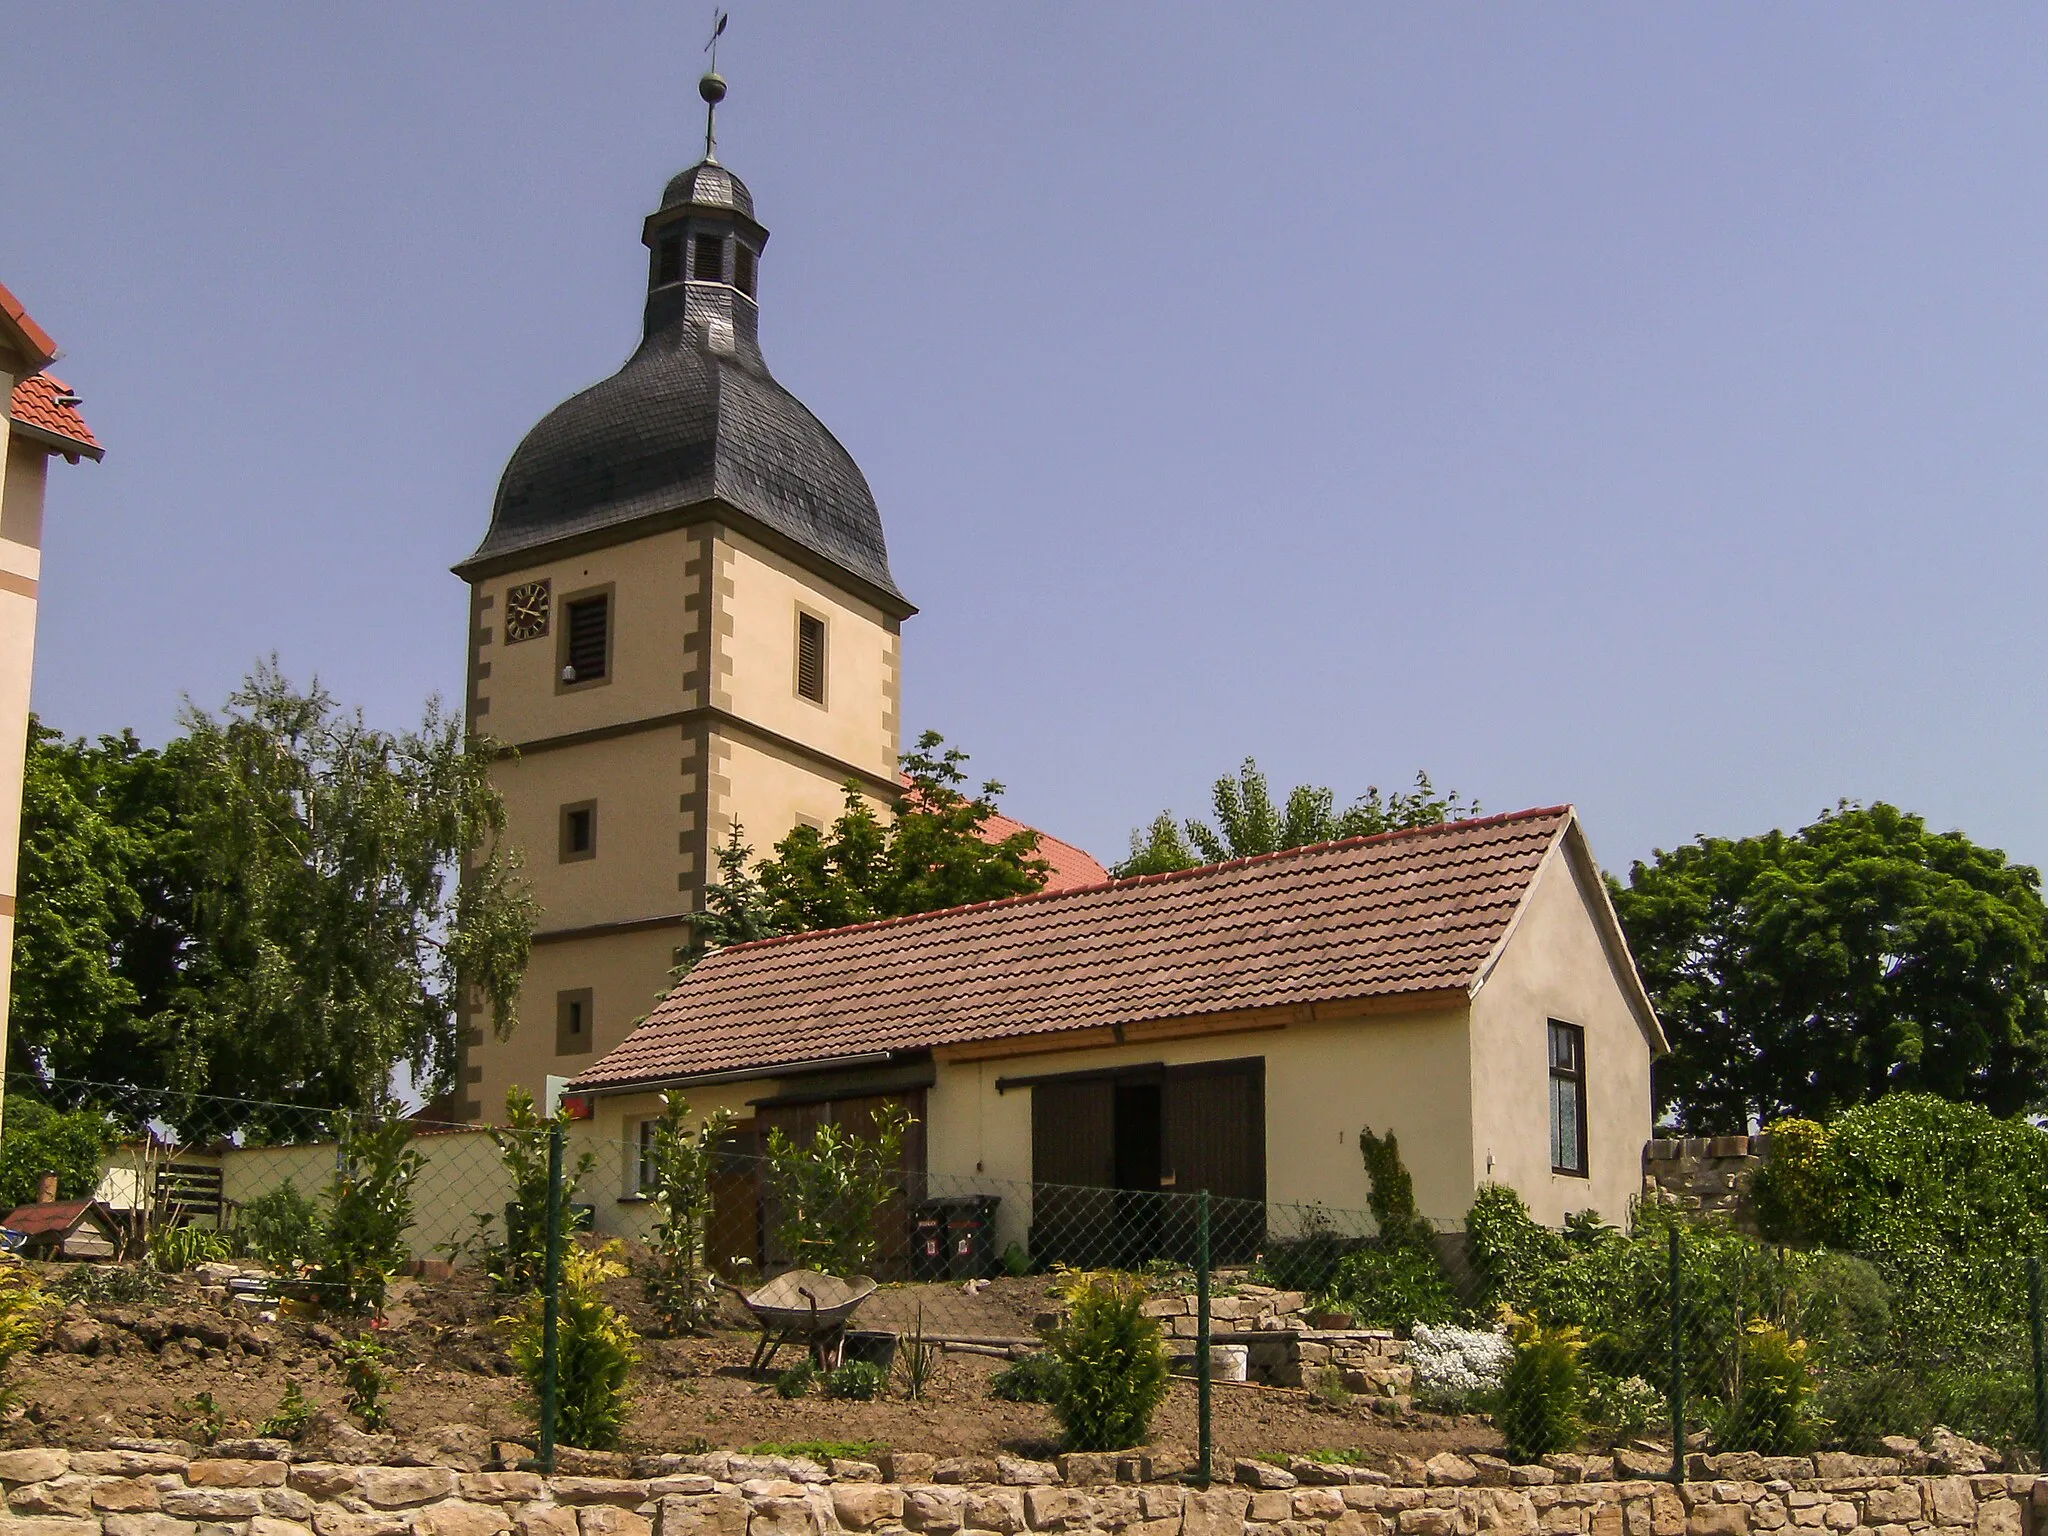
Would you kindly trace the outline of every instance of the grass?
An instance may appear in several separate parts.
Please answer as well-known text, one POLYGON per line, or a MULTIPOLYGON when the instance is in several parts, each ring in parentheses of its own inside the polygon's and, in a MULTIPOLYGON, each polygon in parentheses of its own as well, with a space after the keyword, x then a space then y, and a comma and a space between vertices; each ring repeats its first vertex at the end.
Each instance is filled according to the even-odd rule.
POLYGON ((1302 1452, 1283 1453, 1271 1452, 1255 1452, 1251 1459, 1282 1467, 1294 1460, 1304 1460, 1325 1465, 1358 1466, 1365 1465, 1369 1452, 1358 1448, 1326 1448, 1302 1452))
POLYGON ((835 1458, 849 1460, 869 1460, 889 1449, 885 1443, 865 1441, 843 1442, 817 1441, 765 1442, 747 1448, 746 1454, 800 1457, 821 1461, 835 1458))

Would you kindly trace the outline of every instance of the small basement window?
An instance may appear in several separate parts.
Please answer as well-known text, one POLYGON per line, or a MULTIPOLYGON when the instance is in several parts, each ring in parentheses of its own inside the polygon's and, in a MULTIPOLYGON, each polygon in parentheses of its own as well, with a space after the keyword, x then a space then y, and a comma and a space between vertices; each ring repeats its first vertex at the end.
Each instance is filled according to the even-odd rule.
POLYGON ((660 239, 657 250, 657 266, 655 282, 657 286, 675 283, 683 277, 683 241, 680 233, 669 233, 660 239))
POLYGON ((716 235, 700 234, 694 238, 694 278, 699 281, 724 282, 726 278, 723 237, 716 235))
POLYGON ((595 857, 595 801, 587 801, 563 806, 561 810, 560 843, 559 857, 561 862, 585 860, 595 857))
POLYGON ((824 619, 799 610, 797 617, 796 672, 795 686, 798 696, 821 705, 825 703, 826 659, 826 627, 824 619))
POLYGON ((1588 1173, 1584 1033, 1580 1027, 1552 1020, 1549 1024, 1550 1132, 1553 1173, 1585 1177, 1588 1173))
POLYGON ((746 296, 753 297, 756 291, 756 255, 753 250, 743 244, 736 244, 734 252, 734 284, 746 296))
POLYGON ((565 685, 585 684, 604 680, 608 674, 609 646, 609 592, 569 600, 564 604, 563 649, 564 672, 562 680, 565 685))

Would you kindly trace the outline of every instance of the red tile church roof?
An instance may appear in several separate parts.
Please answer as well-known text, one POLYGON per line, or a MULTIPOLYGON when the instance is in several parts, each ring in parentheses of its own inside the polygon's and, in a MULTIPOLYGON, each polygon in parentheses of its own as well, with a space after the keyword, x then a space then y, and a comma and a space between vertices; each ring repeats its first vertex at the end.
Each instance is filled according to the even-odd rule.
POLYGON ((15 427, 29 429, 26 436, 76 462, 81 455, 97 460, 103 458, 103 449, 77 409, 74 397, 61 380, 44 372, 24 378, 12 389, 11 414, 15 427))

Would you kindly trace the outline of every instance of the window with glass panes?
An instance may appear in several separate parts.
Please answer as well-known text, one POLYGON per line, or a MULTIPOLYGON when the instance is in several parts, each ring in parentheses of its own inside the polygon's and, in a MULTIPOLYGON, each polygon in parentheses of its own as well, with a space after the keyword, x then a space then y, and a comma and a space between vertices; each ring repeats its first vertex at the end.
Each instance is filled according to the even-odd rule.
POLYGON ((1549 1047, 1550 1133, 1553 1172, 1581 1176, 1587 1174, 1586 1095, 1584 1060, 1584 1035, 1581 1027, 1552 1020, 1548 1025, 1549 1047))

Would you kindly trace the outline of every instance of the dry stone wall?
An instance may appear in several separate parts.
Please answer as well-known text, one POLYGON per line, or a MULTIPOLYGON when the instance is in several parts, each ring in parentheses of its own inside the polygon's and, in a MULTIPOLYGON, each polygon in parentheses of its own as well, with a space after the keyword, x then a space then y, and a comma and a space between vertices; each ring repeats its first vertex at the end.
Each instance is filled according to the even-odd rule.
POLYGON ((1643 1196, 1646 1202, 1674 1207, 1690 1213, 1726 1216, 1739 1230, 1756 1231, 1750 1196, 1755 1173, 1769 1160, 1769 1137, 1738 1135, 1707 1138, 1658 1138, 1645 1143, 1643 1155, 1643 1196))
POLYGON ((1286 1466, 1244 1460, 1225 1469, 1234 1481, 1200 1489, 1180 1481, 1187 1459, 1171 1450, 1061 1457, 1056 1463, 1009 1458, 947 1460, 901 1452, 878 1463, 719 1453, 641 1458, 632 1477, 537 1474, 504 1466, 522 1447, 480 1448, 473 1432, 431 1436, 402 1460, 448 1464, 369 1465, 294 1459, 285 1441, 242 1441, 197 1452, 174 1441, 124 1441, 99 1452, 33 1449, 0 1453, 1 1536, 831 1536, 842 1533, 1018 1536, 1022 1533, 1100 1531, 1132 1536, 1771 1536, 2033 1536, 2048 1507, 2048 1482, 2030 1474, 1906 1475, 1899 1460, 1825 1455, 1817 1458, 1693 1457, 1685 1483, 1647 1477, 1655 1458, 1554 1456, 1538 1467, 1444 1453, 1426 1462, 1397 1457, 1394 1472, 1297 1460, 1286 1466))

